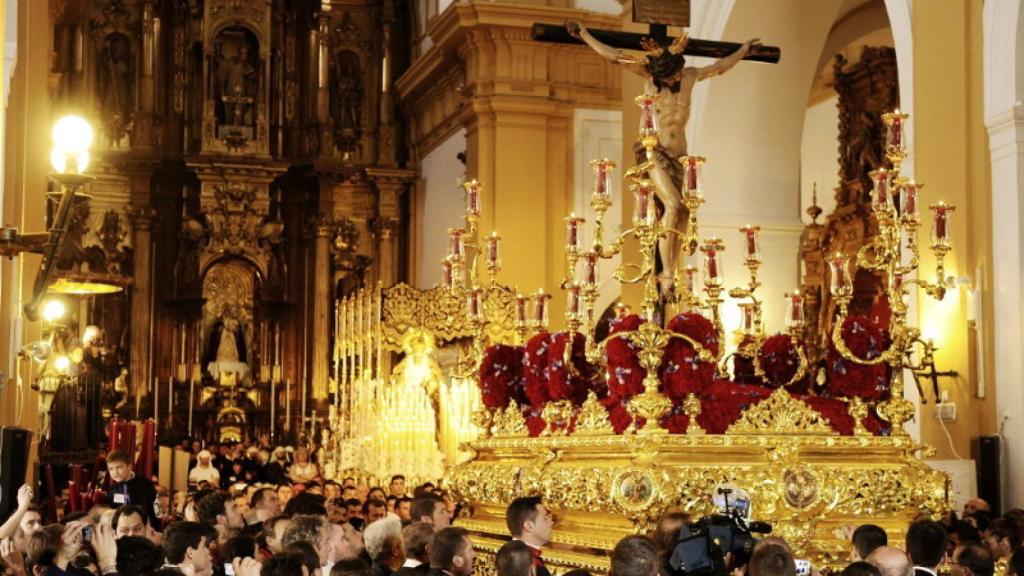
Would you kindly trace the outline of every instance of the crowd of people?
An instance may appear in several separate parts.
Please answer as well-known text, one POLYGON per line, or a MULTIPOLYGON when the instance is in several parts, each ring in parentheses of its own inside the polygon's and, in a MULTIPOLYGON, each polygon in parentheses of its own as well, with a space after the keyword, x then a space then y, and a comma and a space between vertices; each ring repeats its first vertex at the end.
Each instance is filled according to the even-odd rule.
MULTIPOLYGON (((355 479, 325 480, 305 449, 272 451, 219 444, 209 449, 188 446, 193 453, 190 491, 174 494, 133 473, 129 455, 116 449, 106 456, 110 484, 106 502, 48 520, 33 502, 33 491, 26 485, 18 492, 16 511, 0 525, 0 576, 85 574, 135 576, 470 576, 477 562, 471 534, 451 522, 460 515, 447 493, 428 482, 409 490, 402 475, 392 477, 387 488, 372 487, 355 479)), ((1024 576, 1024 510, 1017 509, 995 518, 984 500, 973 499, 959 516, 952 512, 940 522, 922 518, 907 528, 904 550, 891 545, 885 529, 869 523, 850 529, 850 561, 841 576, 936 576, 947 571, 954 576, 1024 576)), ((523 496, 512 500, 505 511, 510 540, 497 551, 494 564, 498 576, 551 576, 542 554, 556 528, 556 519, 539 496, 523 496)), ((613 576, 680 576, 687 569, 677 561, 682 536, 696 533, 692 518, 683 511, 665 514, 651 534, 624 537, 609 555, 613 576)), ((789 543, 775 535, 757 539, 744 559, 728 553, 711 573, 739 576, 814 576, 818 570, 795 557, 789 543)), ((561 576, 588 576, 581 569, 561 576)))

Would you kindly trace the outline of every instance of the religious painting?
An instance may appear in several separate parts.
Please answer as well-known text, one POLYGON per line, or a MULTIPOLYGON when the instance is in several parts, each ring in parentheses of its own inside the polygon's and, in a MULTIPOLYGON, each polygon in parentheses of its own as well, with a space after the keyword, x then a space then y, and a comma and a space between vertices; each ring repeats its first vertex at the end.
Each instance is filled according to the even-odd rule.
POLYGON ((646 471, 638 470, 629 470, 620 474, 613 483, 613 500, 624 509, 631 511, 646 509, 653 501, 655 494, 654 481, 646 471))
POLYGON ((259 43, 251 32, 241 27, 228 27, 218 34, 215 44, 215 65, 212 79, 219 138, 240 137, 248 140, 253 138, 259 79, 259 43))

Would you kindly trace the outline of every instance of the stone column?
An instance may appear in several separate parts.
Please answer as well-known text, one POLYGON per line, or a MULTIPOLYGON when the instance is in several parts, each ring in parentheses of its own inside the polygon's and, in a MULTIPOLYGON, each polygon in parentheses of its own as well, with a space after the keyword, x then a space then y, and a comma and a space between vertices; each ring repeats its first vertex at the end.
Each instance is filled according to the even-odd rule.
POLYGON ((415 172, 400 170, 376 169, 367 169, 367 174, 373 182, 377 192, 377 213, 373 220, 371 229, 375 237, 377 259, 375 266, 377 271, 376 278, 385 288, 398 282, 398 248, 396 236, 399 228, 401 213, 401 196, 409 185, 414 181, 415 172))
POLYGON ((152 232, 156 212, 147 206, 139 206, 131 209, 129 215, 132 228, 133 263, 133 283, 131 287, 130 308, 131 326, 129 350, 130 364, 129 374, 131 391, 130 397, 138 399, 147 392, 150 380, 151 324, 153 310, 151 306, 152 280, 152 256, 151 252, 152 232))
POLYGON ((313 309, 312 336, 312 397, 315 402, 327 400, 329 389, 330 319, 331 299, 330 240, 333 224, 329 216, 321 215, 313 220, 314 244, 313 309))

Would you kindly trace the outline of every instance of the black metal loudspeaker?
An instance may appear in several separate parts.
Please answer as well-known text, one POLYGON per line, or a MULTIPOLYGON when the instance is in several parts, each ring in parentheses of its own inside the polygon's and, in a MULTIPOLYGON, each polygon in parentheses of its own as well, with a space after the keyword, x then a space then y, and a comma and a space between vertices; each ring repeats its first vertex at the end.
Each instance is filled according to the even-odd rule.
POLYGON ((0 518, 8 518, 17 508, 17 495, 19 488, 25 483, 29 455, 31 444, 32 432, 26 429, 14 427, 3 427, 0 431, 0 518))
POLYGON ((975 446, 976 453, 975 457, 977 478, 978 496, 990 504, 993 518, 1001 515, 1002 474, 1002 465, 1001 458, 1002 440, 1000 436, 994 435, 984 435, 978 437, 975 446))

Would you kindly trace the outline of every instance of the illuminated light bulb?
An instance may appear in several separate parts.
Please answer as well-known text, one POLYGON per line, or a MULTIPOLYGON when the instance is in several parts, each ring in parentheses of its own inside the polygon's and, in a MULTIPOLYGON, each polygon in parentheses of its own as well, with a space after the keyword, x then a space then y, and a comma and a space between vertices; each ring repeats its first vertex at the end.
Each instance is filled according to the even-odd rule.
POLYGON ((72 115, 63 117, 55 123, 51 133, 54 145, 50 158, 53 168, 60 173, 66 173, 70 170, 79 173, 83 172, 88 165, 89 161, 88 149, 92 143, 94 135, 90 124, 83 117, 72 115), (69 165, 69 161, 74 163, 69 165))
POLYGON ((54 359, 54 368, 58 371, 63 373, 67 371, 70 366, 71 362, 68 356, 64 355, 60 355, 54 359))
POLYGON ((49 300, 44 304, 43 315, 44 320, 51 323, 59 320, 64 317, 66 310, 64 303, 59 300, 49 300))

